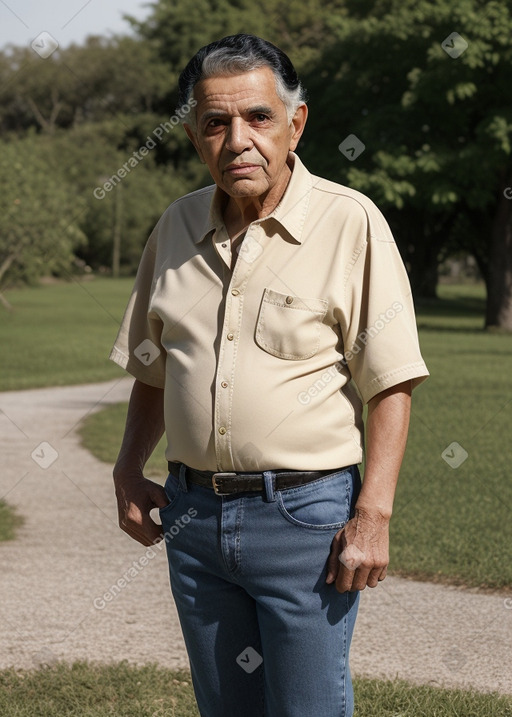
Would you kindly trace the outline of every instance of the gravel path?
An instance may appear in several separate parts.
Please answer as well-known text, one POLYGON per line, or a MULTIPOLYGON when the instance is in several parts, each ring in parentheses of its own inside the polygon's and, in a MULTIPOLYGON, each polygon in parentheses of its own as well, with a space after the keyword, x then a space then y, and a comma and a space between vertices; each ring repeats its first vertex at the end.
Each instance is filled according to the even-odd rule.
MULTIPOLYGON (((83 417, 107 404, 126 400, 133 381, 124 379, 107 383, 6 393, 0 394, 0 451, 1 459, 0 496, 16 507, 26 520, 15 541, 0 544, 0 667, 32 668, 59 660, 109 662, 126 659, 135 664, 154 662, 172 668, 189 666, 170 589, 164 550, 149 552, 118 529, 110 466, 99 462, 80 446, 75 430, 83 417), (125 584, 110 593, 110 589, 124 575, 125 584)), ((503 595, 492 595, 389 577, 377 589, 363 591, 350 664, 355 675, 408 679, 412 681, 512 694, 512 672, 509 667, 512 644, 512 600, 503 595)))

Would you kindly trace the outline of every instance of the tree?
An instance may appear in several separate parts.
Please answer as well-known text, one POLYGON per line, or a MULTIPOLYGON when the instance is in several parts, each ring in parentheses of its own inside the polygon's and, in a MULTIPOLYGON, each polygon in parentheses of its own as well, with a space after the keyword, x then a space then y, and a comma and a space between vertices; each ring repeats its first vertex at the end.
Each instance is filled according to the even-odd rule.
MULTIPOLYGON (((253 32, 279 45, 290 55, 310 92, 310 119, 298 151, 313 171, 366 192, 385 210, 409 269, 414 292, 419 296, 435 296, 439 262, 453 252, 472 252, 488 287, 486 325, 512 329, 512 108, 508 98, 509 68, 512 64, 511 9, 506 0, 461 0, 456 4, 433 0, 307 0, 293 5, 283 0, 263 0, 258 7, 246 0, 199 0, 192 6, 184 0, 154 1, 148 21, 129 19, 139 38, 89 38, 83 46, 72 46, 43 60, 28 48, 10 48, 0 53, 0 130, 6 137, 27 137, 11 151, 19 159, 19 175, 12 184, 12 164, 3 162, 4 209, 1 226, 0 281, 30 275, 30 261, 20 262, 5 248, 21 235, 10 224, 25 221, 11 188, 24 185, 35 213, 45 214, 39 195, 58 211, 47 194, 52 186, 66 213, 70 194, 74 192, 83 211, 72 227, 88 241, 75 250, 92 267, 111 266, 113 235, 121 242, 120 270, 131 270, 138 259, 142 243, 159 213, 174 197, 210 181, 179 126, 157 142, 147 157, 122 178, 122 189, 109 191, 100 202, 91 192, 120 168, 175 111, 178 74, 199 47, 228 33, 253 32), (358 158, 341 155, 337 145, 352 133, 366 145, 358 158), (54 173, 46 184, 40 178, 50 171, 54 173), (26 140, 34 150, 28 154, 26 140)), ((19 252, 31 234, 27 231, 18 248, 19 252)), ((36 243, 43 241, 33 225, 36 243)))
MULTIPOLYGON (((180 128, 169 122, 172 112, 154 113, 153 106, 161 103, 161 95, 168 88, 166 67, 154 59, 148 43, 130 38, 101 39, 92 37, 82 46, 72 46, 43 60, 25 48, 12 48, 0 54, 0 100, 0 123, 19 162, 9 170, 16 172, 17 182, 30 191, 34 207, 53 188, 60 197, 62 188, 79 199, 81 210, 75 226, 85 240, 76 249, 77 257, 96 269, 118 266, 125 272, 135 271, 146 237, 160 214, 171 201, 194 185, 204 173, 202 167, 188 167, 188 140, 180 128), (99 200, 92 192, 120 170, 127 176, 99 200), (53 180, 46 185, 39 180, 43 157, 53 180), (142 147, 144 151, 126 173, 123 168, 142 147), (114 261, 112 256, 114 236, 120 251, 114 261), (34 156, 25 152, 28 135, 34 156), (156 135, 159 127, 167 128, 156 135), (179 166, 179 177, 174 169, 179 166)), ((44 262, 16 262, 15 239, 23 222, 11 232, 11 224, 19 223, 19 214, 6 195, 4 200, 8 209, 3 218, 4 281, 19 280, 30 280, 45 271, 44 262)), ((20 245, 37 253, 44 240, 37 234, 30 245, 28 232, 20 245)), ((52 201, 45 206, 54 208, 57 216, 66 211, 65 206, 52 201)), ((1 168, 6 184, 9 176, 8 163, 1 168)), ((56 266, 46 265, 46 274, 56 270, 56 266)), ((11 182, 8 187, 13 191, 17 185, 11 182)))
POLYGON ((185 0, 159 0, 150 4, 152 12, 147 20, 139 21, 132 17, 126 16, 133 28, 153 49, 156 58, 167 65, 170 71, 170 93, 175 99, 178 75, 199 48, 226 35, 241 33, 251 33, 262 37, 276 44, 288 54, 299 71, 313 64, 321 55, 325 42, 329 40, 331 19, 334 14, 338 17, 345 15, 345 0, 308 0, 293 4, 283 0, 263 0, 256 6, 252 0, 198 0, 192 4, 185 0))
MULTIPOLYGON (((18 281, 31 282, 43 275, 54 273, 60 274, 72 271, 75 248, 86 240, 79 228, 79 221, 85 205, 75 195, 60 173, 57 165, 40 142, 31 137, 14 143, 0 143, 0 291, 18 281)), ((5 297, 0 293, 1 302, 8 306, 5 297)))
POLYGON ((84 209, 79 219, 79 226, 88 241, 77 249, 77 256, 93 269, 109 270, 114 266, 113 255, 115 237, 120 242, 119 265, 121 273, 133 273, 137 268, 144 243, 160 215, 173 200, 207 181, 203 166, 195 163, 189 168, 185 162, 180 162, 179 172, 175 170, 170 160, 177 146, 187 138, 181 138, 182 129, 176 125, 165 134, 161 143, 154 132, 166 118, 160 116, 139 114, 136 119, 125 116, 120 119, 94 123, 90 122, 68 130, 61 130, 52 137, 51 144, 54 156, 60 158, 59 170, 76 196, 81 197, 84 209))
POLYGON ((457 246, 475 254, 487 285, 488 299, 486 325, 512 330, 512 300, 511 201, 506 198, 507 187, 512 187, 512 108, 509 97, 512 21, 510 4, 503 0, 462 0, 455 5, 439 0, 360 0, 348 3, 349 17, 332 25, 337 38, 327 46, 319 64, 308 77, 313 112, 305 139, 305 154, 315 169, 371 195, 382 206, 388 208, 399 243, 412 270, 413 285, 418 294, 430 294, 436 282, 436 269, 443 251, 457 246), (367 147, 353 163, 334 149, 348 134, 355 134, 367 147), (427 275, 427 282, 418 281, 422 273, 427 275))
POLYGON ((29 48, 10 48, 0 54, 0 130, 21 133, 33 127, 42 133, 53 134, 57 129, 73 127, 88 121, 102 121, 120 116, 151 112, 167 89, 168 81, 166 68, 153 58, 153 53, 148 44, 129 37, 109 38, 89 37, 83 46, 74 45, 54 53, 46 59, 41 59, 29 48))

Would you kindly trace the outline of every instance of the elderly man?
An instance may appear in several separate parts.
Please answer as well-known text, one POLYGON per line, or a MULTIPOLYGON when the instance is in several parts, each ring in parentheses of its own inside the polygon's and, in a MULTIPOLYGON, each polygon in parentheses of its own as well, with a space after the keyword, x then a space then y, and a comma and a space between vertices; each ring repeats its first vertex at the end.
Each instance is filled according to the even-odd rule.
POLYGON ((163 213, 144 250, 135 285, 111 358, 135 376, 124 439, 114 473, 121 528, 145 546, 166 537, 172 591, 188 651, 196 697, 202 717, 350 717, 354 711, 348 657, 360 591, 385 578, 388 561, 388 526, 408 428, 411 389, 429 375, 419 350, 408 278, 388 226, 376 206, 359 192, 311 175, 294 153, 308 117, 303 91, 289 58, 274 45, 251 35, 235 35, 210 44, 197 53, 180 76, 180 108, 192 107, 184 128, 216 184, 179 198, 163 213), (169 475, 164 488, 143 476, 145 463, 165 430, 169 475), (368 404, 366 464, 362 488, 358 471, 363 449, 362 405, 368 404), (161 527, 149 515, 154 507, 160 508, 161 527))

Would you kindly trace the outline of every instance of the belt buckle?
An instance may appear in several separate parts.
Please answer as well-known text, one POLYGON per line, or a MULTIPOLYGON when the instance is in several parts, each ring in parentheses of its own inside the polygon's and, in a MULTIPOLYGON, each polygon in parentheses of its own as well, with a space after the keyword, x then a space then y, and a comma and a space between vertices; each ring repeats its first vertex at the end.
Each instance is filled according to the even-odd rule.
POLYGON ((235 476, 238 474, 235 472, 219 472, 212 475, 212 483, 213 489, 216 494, 221 496, 230 495, 230 493, 222 492, 217 484, 217 479, 220 477, 231 476, 235 476))

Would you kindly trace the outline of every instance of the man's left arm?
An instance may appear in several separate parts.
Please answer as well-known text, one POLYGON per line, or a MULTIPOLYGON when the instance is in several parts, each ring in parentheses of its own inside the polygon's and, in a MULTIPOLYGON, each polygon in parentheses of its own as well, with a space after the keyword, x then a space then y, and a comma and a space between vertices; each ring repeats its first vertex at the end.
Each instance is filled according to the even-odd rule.
POLYGON ((336 582, 338 592, 361 590, 367 586, 374 587, 385 578, 389 559, 389 526, 398 476, 406 445, 409 422, 412 386, 409 380, 377 394, 368 403, 366 454, 366 462, 363 485, 355 507, 355 515, 333 538, 328 564, 326 583, 336 582))

